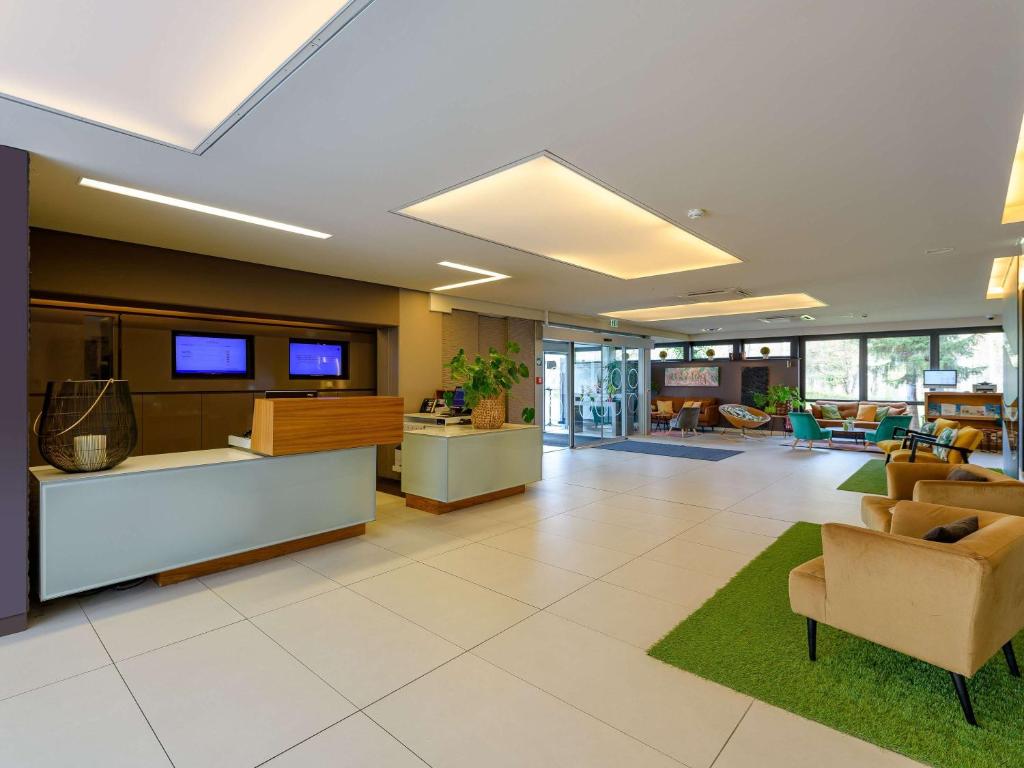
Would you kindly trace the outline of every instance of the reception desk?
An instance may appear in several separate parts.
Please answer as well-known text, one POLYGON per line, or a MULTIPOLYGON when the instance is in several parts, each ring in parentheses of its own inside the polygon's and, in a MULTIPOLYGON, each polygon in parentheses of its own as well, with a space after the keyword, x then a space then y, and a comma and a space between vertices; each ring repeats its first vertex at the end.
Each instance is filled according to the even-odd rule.
POLYGON ((253 439, 253 451, 229 448, 133 457, 107 471, 68 474, 49 466, 32 468, 32 511, 37 547, 36 584, 40 599, 44 600, 151 575, 162 585, 266 559, 364 533, 366 523, 375 519, 377 444, 396 444, 402 436, 401 398, 367 397, 313 401, 299 405, 275 403, 257 410, 260 440, 253 439))
POLYGON ((478 430, 471 426, 423 427, 407 426, 402 445, 402 489, 406 496, 407 506, 438 514, 525 492, 526 484, 541 480, 542 442, 538 426, 506 424, 497 430, 478 430))

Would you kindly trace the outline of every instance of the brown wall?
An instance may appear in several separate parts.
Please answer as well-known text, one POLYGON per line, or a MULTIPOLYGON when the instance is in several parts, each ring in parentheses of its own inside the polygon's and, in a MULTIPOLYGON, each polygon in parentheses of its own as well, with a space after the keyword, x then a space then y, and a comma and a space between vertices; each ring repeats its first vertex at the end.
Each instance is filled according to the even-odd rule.
POLYGON ((34 296, 66 296, 127 304, 133 306, 161 306, 215 310, 225 312, 375 326, 399 325, 399 290, 394 287, 328 276, 43 229, 30 230, 31 259, 31 291, 34 296))
POLYGON ((799 386, 799 360, 755 360, 735 361, 717 360, 712 361, 689 363, 652 361, 652 383, 660 387, 660 395, 675 397, 711 397, 718 398, 720 404, 741 402, 741 392, 742 370, 746 367, 769 367, 769 385, 799 386), (664 387, 665 369, 672 367, 705 366, 715 365, 720 368, 720 385, 716 387, 664 387))

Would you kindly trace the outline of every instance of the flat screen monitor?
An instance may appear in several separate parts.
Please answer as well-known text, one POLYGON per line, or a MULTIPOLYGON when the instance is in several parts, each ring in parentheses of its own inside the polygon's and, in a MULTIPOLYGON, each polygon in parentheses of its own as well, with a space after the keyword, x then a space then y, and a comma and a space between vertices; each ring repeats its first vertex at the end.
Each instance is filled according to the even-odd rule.
POLYGON ((932 369, 923 371, 923 382, 925 387, 956 387, 958 382, 958 373, 956 369, 949 370, 932 369))
POLYGON ((176 378, 228 378, 253 379, 253 337, 245 335, 180 331, 172 331, 172 376, 176 378))
POLYGON ((349 379, 348 367, 349 347, 348 341, 329 340, 291 339, 289 343, 289 378, 294 379, 349 379))

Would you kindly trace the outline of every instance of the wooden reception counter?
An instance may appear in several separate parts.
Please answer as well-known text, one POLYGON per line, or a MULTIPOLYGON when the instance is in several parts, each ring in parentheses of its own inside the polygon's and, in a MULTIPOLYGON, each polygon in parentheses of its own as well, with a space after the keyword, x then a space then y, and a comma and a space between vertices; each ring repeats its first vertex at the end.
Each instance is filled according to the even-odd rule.
POLYGON ((376 445, 398 444, 402 437, 402 399, 386 397, 357 397, 329 399, 257 401, 252 442, 270 455, 233 448, 133 457, 108 471, 68 474, 48 466, 33 468, 33 512, 38 540, 36 571, 39 596, 44 600, 153 574, 159 584, 168 584, 364 533, 366 523, 376 519, 376 445), (261 424, 262 438, 257 440, 256 424, 261 424))

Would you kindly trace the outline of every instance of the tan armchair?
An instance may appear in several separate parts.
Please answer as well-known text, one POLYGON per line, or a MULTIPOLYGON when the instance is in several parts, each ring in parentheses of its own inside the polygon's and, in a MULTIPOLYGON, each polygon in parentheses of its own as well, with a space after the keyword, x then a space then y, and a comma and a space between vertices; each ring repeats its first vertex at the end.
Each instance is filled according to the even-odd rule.
POLYGON ((788 580, 791 608, 807 619, 809 660, 816 660, 816 630, 818 621, 948 670, 967 722, 977 726, 966 681, 1002 647, 1011 674, 1020 677, 1011 640, 1024 625, 1024 517, 905 500, 894 507, 891 534, 840 524, 822 525, 823 555, 793 569, 788 580), (925 541, 920 537, 931 528, 977 514, 980 530, 951 545, 925 541))
POLYGON ((886 464, 888 496, 863 496, 861 502, 861 517, 867 528, 887 532, 890 528, 893 508, 900 499, 950 505, 1006 514, 1024 515, 1024 483, 990 469, 974 465, 956 465, 961 470, 983 478, 987 482, 951 481, 946 479, 953 467, 947 464, 899 463, 886 464))

